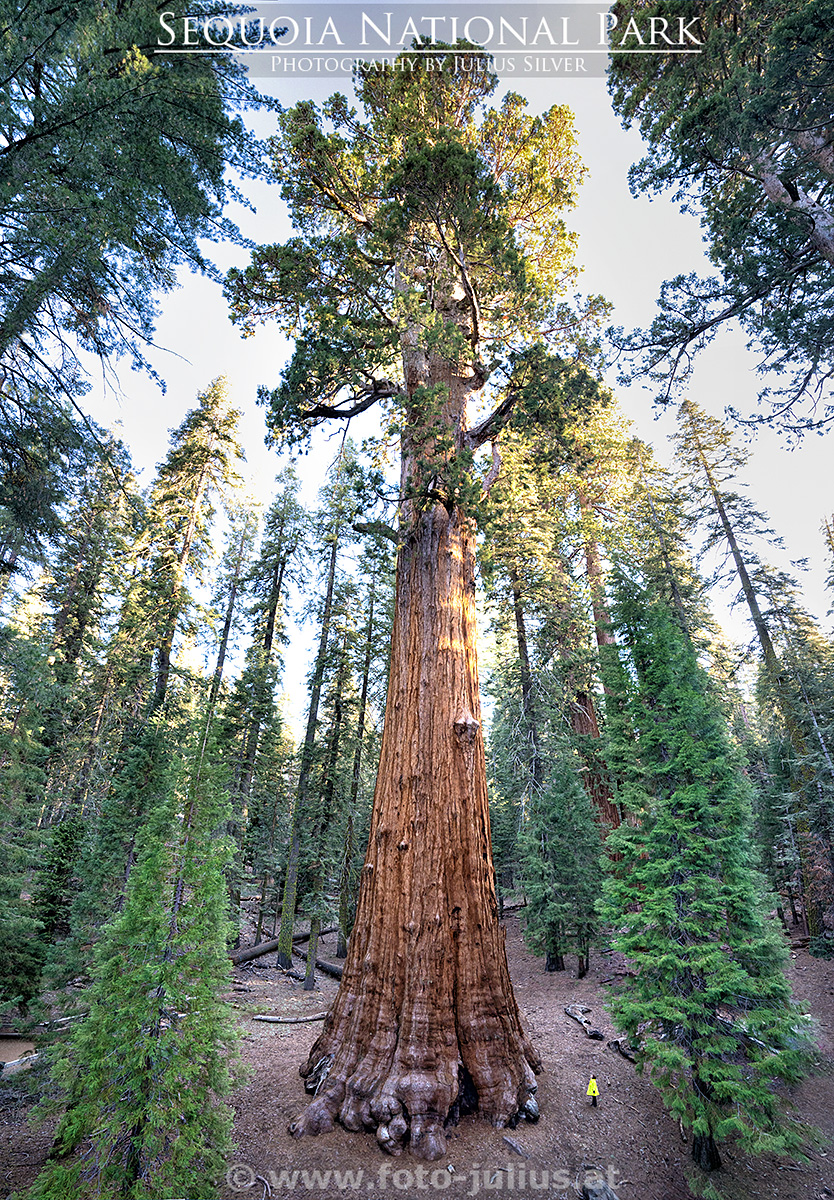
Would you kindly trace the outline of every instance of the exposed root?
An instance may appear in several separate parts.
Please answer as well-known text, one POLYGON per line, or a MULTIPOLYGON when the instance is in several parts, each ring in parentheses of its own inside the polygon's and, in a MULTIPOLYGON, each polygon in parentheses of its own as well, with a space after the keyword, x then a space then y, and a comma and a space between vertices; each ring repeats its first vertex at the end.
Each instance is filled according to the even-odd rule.
POLYGON ((525 1061, 521 1080, 508 1073, 485 1090, 494 1107, 485 1109, 469 1070, 459 1060, 452 1071, 444 1072, 439 1068, 434 1072, 415 1070, 395 1074, 393 1065, 385 1078, 372 1081, 359 1064, 346 1082, 333 1077, 333 1057, 325 1055, 318 1058, 306 1077, 306 1088, 319 1094, 288 1129, 294 1137, 330 1132, 336 1121, 349 1130, 375 1131, 379 1147, 388 1154, 398 1158, 407 1148, 417 1159, 435 1161, 447 1152, 446 1130, 465 1115, 478 1112, 498 1128, 514 1128, 521 1120, 538 1121, 539 1112, 534 1093, 537 1088, 532 1066, 525 1061))

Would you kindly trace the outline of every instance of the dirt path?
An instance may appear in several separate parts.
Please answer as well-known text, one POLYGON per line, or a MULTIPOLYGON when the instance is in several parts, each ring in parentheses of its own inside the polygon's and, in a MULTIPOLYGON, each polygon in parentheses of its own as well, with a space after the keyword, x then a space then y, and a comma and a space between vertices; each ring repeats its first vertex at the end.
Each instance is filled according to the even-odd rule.
MULTIPOLYGON (((541 1121, 509 1131, 495 1130, 475 1118, 465 1118, 450 1137, 447 1157, 423 1166, 407 1155, 395 1160, 381 1154, 372 1135, 351 1134, 339 1129, 323 1137, 295 1142, 285 1130, 304 1104, 305 1095, 298 1073, 320 1024, 276 1025, 252 1021, 252 1013, 294 1016, 326 1011, 338 984, 320 975, 316 992, 309 993, 275 969, 274 955, 236 969, 232 1000, 238 1007, 242 1031, 241 1052, 254 1074, 235 1096, 237 1148, 222 1195, 227 1200, 297 1200, 301 1197, 363 1196, 363 1200, 417 1200, 441 1194, 451 1197, 529 1196, 575 1197, 585 1173, 596 1171, 608 1179, 622 1200, 689 1200, 684 1172, 690 1152, 650 1083, 636 1074, 634 1066, 606 1045, 615 1033, 603 1006, 603 981, 612 974, 611 958, 595 954, 588 977, 578 982, 572 970, 551 975, 523 946, 516 914, 507 918, 507 947, 517 1000, 545 1064, 539 1091, 541 1121), (606 1040, 590 1041, 563 1010, 572 1001, 586 1005, 606 1040), (596 1075, 601 1092, 599 1108, 591 1108, 584 1094, 591 1073, 596 1075), (510 1136, 522 1155, 504 1140, 510 1136)), ((721 1181, 729 1200, 828 1200, 834 1196, 834 1143, 803 1168, 773 1159, 752 1161, 733 1151, 725 1153, 721 1181)), ((32 1134, 25 1125, 25 1105, 19 1102, 0 1114, 0 1197, 30 1183, 49 1149, 49 1129, 32 1134)), ((834 1062, 834 966, 798 951, 790 965, 795 994, 818 1018, 822 1053, 834 1062)), ((807 1080, 796 1096, 800 1114, 834 1139, 834 1073, 807 1080)), ((319 954, 328 959, 335 949, 330 938, 319 954)))
MULTIPOLYGON (((690 1195, 684 1172, 690 1152, 651 1084, 636 1074, 634 1066, 606 1045, 616 1035, 604 1007, 602 980, 611 976, 611 958, 595 954, 588 977, 578 982, 573 971, 551 974, 523 947, 517 915, 507 918, 507 947, 516 996, 545 1065, 538 1092, 542 1117, 537 1125, 522 1125, 508 1134, 530 1157, 522 1158, 504 1140, 505 1132, 468 1117, 451 1134, 447 1157, 422 1169, 408 1156, 392 1161, 381 1154, 372 1135, 350 1134, 339 1129, 319 1139, 292 1140, 285 1130, 306 1099, 297 1073, 320 1025, 264 1025, 245 1019, 244 1056, 258 1072, 237 1098, 236 1117, 238 1189, 230 1188, 227 1197, 262 1197, 266 1180, 274 1198, 356 1194, 388 1200, 443 1192, 450 1197, 504 1195, 576 1196, 574 1184, 594 1169, 607 1176, 622 1200, 686 1200, 690 1195), (589 1006, 593 1023, 607 1036, 603 1041, 589 1040, 563 1010, 572 1001, 589 1006), (596 1110, 584 1098, 590 1074, 596 1074, 602 1096, 596 1110)), ((730 1200, 813 1200, 834 1195, 834 1145, 803 1169, 773 1160, 752 1162, 733 1151, 727 1152, 721 1179, 730 1200)), ((253 992, 237 994, 249 1010, 290 1016, 324 1011, 338 984, 321 978, 317 993, 305 993, 271 969, 253 968, 237 976, 253 992)), ((810 1004, 820 1023, 821 1049, 834 1059, 834 966, 800 952, 791 964, 797 998, 810 1004)), ((828 1074, 805 1083, 796 1098, 802 1116, 834 1138, 834 1076, 828 1074)))

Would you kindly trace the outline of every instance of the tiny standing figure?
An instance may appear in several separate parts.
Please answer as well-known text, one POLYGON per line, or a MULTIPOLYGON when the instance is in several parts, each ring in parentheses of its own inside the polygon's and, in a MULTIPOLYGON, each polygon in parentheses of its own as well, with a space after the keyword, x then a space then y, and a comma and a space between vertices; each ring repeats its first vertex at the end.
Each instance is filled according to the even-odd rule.
POLYGON ((587 1094, 591 1099, 592 1106, 597 1108, 597 1101, 599 1093, 597 1082, 594 1076, 591 1076, 587 1090, 587 1094))

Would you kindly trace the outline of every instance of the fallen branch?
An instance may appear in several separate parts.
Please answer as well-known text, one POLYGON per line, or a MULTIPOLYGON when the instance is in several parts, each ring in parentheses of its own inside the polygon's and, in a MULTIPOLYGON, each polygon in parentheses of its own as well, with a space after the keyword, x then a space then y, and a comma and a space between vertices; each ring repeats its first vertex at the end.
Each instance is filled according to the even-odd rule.
POLYGON ((582 1026, 586 1036, 594 1040, 604 1040, 604 1036, 599 1030, 592 1027, 591 1023, 585 1014, 593 1011, 588 1007, 574 1003, 565 1007, 564 1011, 568 1016, 582 1026))
POLYGON ((517 1154, 525 1159, 529 1159, 529 1154, 527 1151, 518 1141, 511 1137, 505 1135, 502 1140, 517 1154))
POLYGON ((290 1024, 312 1022, 325 1019, 327 1013, 316 1014, 294 1017, 282 1017, 267 1015, 253 1015, 251 1020, 271 1023, 290 1024))
POLYGON ((42 1056, 35 1052, 30 1052, 22 1057, 7 1063, 0 1063, 0 1071, 6 1076, 18 1073, 20 1071, 28 1069, 41 1061, 42 1056))
POLYGON ((635 1049, 622 1039, 614 1039, 607 1043, 609 1048, 616 1051, 629 1061, 633 1063, 637 1062, 635 1049))

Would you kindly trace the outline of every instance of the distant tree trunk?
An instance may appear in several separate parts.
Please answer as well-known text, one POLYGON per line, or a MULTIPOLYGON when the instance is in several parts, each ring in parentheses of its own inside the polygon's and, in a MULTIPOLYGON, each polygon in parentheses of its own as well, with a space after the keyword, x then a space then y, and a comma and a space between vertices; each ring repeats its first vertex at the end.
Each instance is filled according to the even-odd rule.
POLYGON ((284 577, 289 555, 283 555, 274 564, 267 615, 262 642, 262 656, 258 675, 254 683, 255 699, 245 733, 242 750, 243 762, 237 792, 244 805, 251 793, 261 731, 271 703, 267 704, 263 695, 272 654, 278 610, 280 603, 284 577))
MULTIPOLYGON (((403 442, 403 495, 417 495, 403 504, 388 698, 368 850, 362 874, 355 921, 338 996, 302 1072, 316 1098, 289 1129, 295 1136, 329 1130, 337 1117, 348 1130, 376 1128, 380 1146, 396 1155, 408 1144, 417 1157, 434 1161, 446 1151, 446 1120, 473 1107, 499 1127, 524 1115, 536 1116, 534 1071, 541 1069, 538 1056, 524 1033, 510 982, 495 896, 476 654, 474 523, 450 496, 436 500, 448 451, 441 450, 432 462, 424 396, 443 394, 440 418, 460 449, 465 445, 465 415, 476 371, 466 362, 432 358, 417 328, 402 334, 406 383, 411 402, 403 442)), ((452 300, 442 318, 460 324, 461 303, 452 300)))
POLYGON ((520 577, 515 567, 509 566, 509 575, 511 586, 521 677, 522 699, 522 708, 530 744, 530 784, 533 789, 540 789, 543 778, 543 770, 540 750, 538 724, 533 693, 533 684, 530 663, 520 577))
POLYGON ((700 1169, 708 1173, 721 1168, 721 1159, 714 1138, 711 1134, 697 1134, 693 1135, 692 1154, 693 1160, 700 1169))
MULTIPOLYGON (((601 745, 599 728, 593 696, 588 688, 588 679, 577 680, 575 671, 571 670, 568 675, 568 683, 574 695, 569 710, 572 731, 576 736, 584 762, 583 783, 599 817, 603 835, 620 824, 621 816, 618 806, 613 802, 611 788, 594 743, 601 745)), ((597 543, 589 536, 584 540, 588 579, 592 598, 594 624, 597 643, 601 650, 615 642, 610 626, 610 616, 605 605, 603 573, 597 543)), ((560 648, 563 659, 570 661, 579 643, 579 634, 572 628, 562 640, 560 648)), ((590 514, 587 504, 580 492, 579 498, 580 510, 584 518, 590 514)), ((562 574, 566 575, 565 567, 561 567, 562 574)))
POLYGON ((338 533, 334 531, 328 565, 327 586, 317 655, 314 668, 305 738, 302 748, 299 776, 291 823, 290 840, 282 903, 280 933, 281 947, 278 954, 278 964, 287 970, 292 964, 292 936, 296 907, 299 862, 301 849, 299 819, 307 807, 310 771, 312 766, 316 727, 331 619, 338 547, 338 533))
POLYGON ((346 957, 348 940, 350 934, 351 866, 354 850, 354 819, 358 800, 366 713, 374 628, 375 587, 371 584, 361 690, 357 720, 356 741, 353 764, 350 797, 347 810, 342 864, 339 889, 339 924, 336 957, 342 959, 346 957))
POLYGON ((4 599, 5 593, 8 589, 11 577, 17 569, 17 563, 23 544, 24 538, 22 533, 16 530, 9 530, 5 537, 0 540, 0 602, 4 599))
MULTIPOLYGON (((218 648, 218 654, 209 694, 204 734, 204 746, 209 732, 222 680, 231 629, 237 598, 246 545, 250 533, 244 524, 241 533, 228 594, 225 618, 218 648)), ((240 943, 240 908, 241 896, 236 863, 232 860, 226 870, 230 904, 230 918, 235 925, 236 932, 233 944, 236 948, 240 943)), ((226 830, 236 846, 235 858, 239 853, 243 837, 242 826, 245 821, 245 813, 233 811, 226 830)))
POLYGON ((310 991, 315 989, 315 965, 321 926, 320 917, 313 916, 310 923, 310 936, 305 977, 303 986, 303 990, 310 991))
POLYGON ((545 966, 546 972, 560 972, 565 970, 565 964, 563 955, 556 949, 546 951, 545 966))
MULTIPOLYGON (((597 541, 594 537, 587 535, 584 544, 587 578, 590 592, 596 640, 599 647, 614 645, 616 641, 612 631, 611 620, 605 597, 605 579, 597 541)), ((580 492, 577 498, 583 518, 590 518, 590 508, 584 495, 580 492)))
MULTIPOLYGON (((613 801, 611 788, 603 769, 602 764, 592 749, 584 752, 585 768, 582 773, 583 781, 590 798, 605 827, 604 833, 609 829, 618 827, 621 821, 620 809, 613 801)), ((570 709, 572 730, 581 739, 585 739, 586 746, 596 743, 601 746, 600 733, 593 697, 589 692, 577 691, 570 709)))
POLYGON ((210 691, 208 707, 212 713, 218 695, 223 673, 228 644, 237 598, 248 530, 244 527, 241 532, 240 540, 235 561, 235 567, 230 585, 225 617, 218 650, 218 655, 210 691))
MULTIPOLYGON (((317 817, 312 822, 313 828, 308 832, 313 850, 314 863, 310 871, 311 902, 315 909, 320 902, 325 884, 325 856, 327 835, 333 816, 335 804, 336 784, 343 719, 343 691, 348 673, 347 632, 345 630, 333 700, 333 717, 329 735, 329 742, 322 790, 317 817)), ((314 986, 315 946, 311 940, 311 947, 304 989, 311 990, 314 986)), ((311 918, 311 938, 317 940, 320 926, 320 916, 316 915, 311 918)))
MULTIPOLYGON (((788 692, 784 671, 777 655, 733 528, 711 469, 694 429, 693 431, 696 447, 733 561, 761 648, 767 673, 775 690, 777 702, 790 742, 801 761, 807 756, 806 740, 800 727, 788 692)), ((812 937, 822 933, 822 915, 819 904, 812 900, 814 867, 811 861, 811 829, 801 793, 793 805, 798 837, 797 842, 804 907, 808 932, 812 937)), ((812 773, 806 769, 799 786, 803 790, 812 785, 812 773)))

